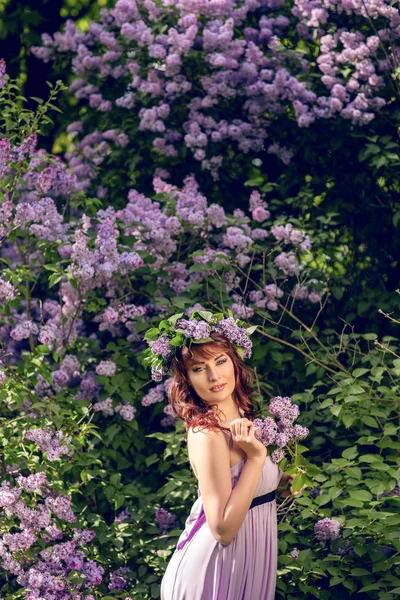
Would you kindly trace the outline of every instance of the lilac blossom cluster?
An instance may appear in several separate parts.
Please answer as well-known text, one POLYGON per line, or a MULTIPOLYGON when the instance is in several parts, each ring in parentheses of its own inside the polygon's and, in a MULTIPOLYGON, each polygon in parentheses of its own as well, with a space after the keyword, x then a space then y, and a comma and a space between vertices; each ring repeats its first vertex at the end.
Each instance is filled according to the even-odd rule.
POLYGON ((147 394, 142 398, 141 404, 146 407, 156 403, 163 402, 165 399, 165 382, 163 382, 151 388, 147 394))
MULTIPOLYGON (((99 22, 90 22, 87 32, 80 32, 72 21, 67 21, 64 33, 42 34, 42 46, 31 47, 34 55, 45 61, 53 60, 57 53, 70 53, 76 77, 69 88, 80 101, 87 102, 91 109, 105 113, 118 110, 135 111, 139 118, 137 129, 128 133, 129 138, 150 134, 155 150, 168 157, 175 157, 183 144, 189 149, 195 159, 216 178, 225 158, 220 149, 229 143, 243 153, 257 153, 266 145, 266 150, 288 163, 292 152, 276 141, 266 143, 271 115, 279 115, 290 108, 299 127, 306 127, 318 119, 332 119, 339 116, 357 125, 367 124, 386 103, 384 89, 387 84, 387 72, 398 63, 399 9, 389 4, 387 0, 351 0, 294 0, 290 15, 283 14, 284 0, 245 0, 240 6, 235 3, 214 3, 202 0, 194 7, 179 0, 169 0, 160 5, 149 2, 138 3, 118 0, 113 10, 102 10, 99 22), (315 48, 316 65, 286 49, 284 42, 289 26, 298 32, 294 45, 305 40, 315 48), (194 56, 201 61, 200 75, 193 79, 191 64, 194 56), (182 127, 176 127, 176 115, 185 109, 182 127), (157 27, 162 18, 165 28, 161 33, 157 27), (362 23, 355 32, 355 18, 362 23), (307 83, 302 75, 311 71, 307 83)), ((75 152, 70 152, 69 161, 79 175, 80 185, 85 187, 94 175, 96 165, 101 163, 110 150, 109 142, 122 148, 128 141, 116 129, 109 129, 102 133, 96 130, 85 134, 75 152)), ((262 221, 268 218, 266 207, 255 207, 253 219, 262 221)), ((69 130, 82 133, 83 124, 77 121, 69 130)))
POLYGON ((0 300, 10 301, 14 299, 16 296, 16 290, 14 286, 9 282, 0 277, 0 300))
POLYGON ((191 338, 195 340, 200 340, 204 338, 209 338, 211 331, 210 326, 207 322, 203 321, 181 319, 176 322, 177 329, 182 330, 186 338, 191 338))
POLYGON ((52 489, 44 472, 17 477, 19 489, 4 480, 0 486, 0 510, 4 515, 12 533, 6 531, 0 537, 0 567, 10 575, 16 576, 18 584, 23 587, 23 594, 26 599, 40 598, 44 600, 67 599, 83 600, 85 592, 89 592, 102 582, 104 569, 91 560, 87 560, 85 549, 93 539, 95 532, 85 529, 71 529, 72 539, 64 541, 70 523, 74 523, 76 518, 71 508, 71 498, 52 489), (41 495, 32 500, 29 495, 39 490, 41 495), (71 577, 76 580, 72 584, 71 577))
POLYGON ((177 517, 172 513, 163 508, 160 508, 156 510, 155 516, 155 520, 157 524, 163 533, 165 533, 169 530, 180 525, 179 524, 177 517))
POLYGON ((116 371, 116 365, 113 361, 109 360, 104 360, 106 361, 101 361, 96 367, 96 374, 111 377, 115 375, 116 371))
POLYGON ((52 462, 63 455, 72 456, 73 450, 70 445, 71 441, 71 436, 64 435, 62 431, 54 432, 48 429, 35 428, 37 429, 29 429, 25 435, 26 439, 35 443, 41 452, 47 452, 47 459, 52 462))
POLYGON ((263 419, 255 419, 252 424, 257 427, 256 438, 266 446, 270 446, 275 447, 271 454, 271 458, 273 462, 278 463, 286 456, 285 449, 288 445, 294 443, 299 440, 305 439, 309 433, 308 428, 293 424, 300 414, 298 406, 292 403, 290 398, 277 396, 272 401, 269 406, 269 413, 275 417, 277 421, 270 417, 263 419))
POLYGON ((316 523, 314 527, 315 536, 316 540, 325 542, 328 541, 332 541, 338 539, 340 535, 341 524, 336 520, 328 518, 323 518, 316 523))
POLYGON ((136 407, 129 404, 125 404, 119 403, 114 408, 112 398, 109 397, 92 405, 95 412, 101 412, 105 416, 111 416, 115 414, 119 414, 123 420, 128 421, 132 421, 137 411, 136 407))
MULTIPOLYGON (((35 209, 36 202, 49 193, 53 196, 66 196, 78 190, 78 176, 64 164, 60 157, 54 157, 50 155, 43 149, 37 150, 37 136, 35 132, 22 139, 19 145, 12 145, 9 138, 3 137, 0 141, 0 176, 12 181, 15 174, 15 163, 25 163, 24 168, 23 179, 19 185, 22 196, 31 207, 29 210, 26 205, 21 208, 19 218, 33 221, 40 219, 40 210, 35 209)), ((43 235, 50 235, 50 228, 47 229, 43 226, 32 226, 31 231, 43 235)), ((55 213, 55 208, 49 201, 47 197, 47 209, 51 209, 54 214, 48 216, 57 222, 57 217, 55 213)))
POLYGON ((214 330, 224 336, 235 345, 244 349, 244 358, 250 358, 252 354, 252 349, 253 345, 251 340, 249 336, 244 328, 237 325, 234 318, 230 317, 221 320, 214 326, 214 330))
POLYGON ((160 422, 161 426, 165 428, 167 427, 174 426, 176 421, 176 417, 172 407, 169 403, 164 407, 163 411, 166 415, 160 422))

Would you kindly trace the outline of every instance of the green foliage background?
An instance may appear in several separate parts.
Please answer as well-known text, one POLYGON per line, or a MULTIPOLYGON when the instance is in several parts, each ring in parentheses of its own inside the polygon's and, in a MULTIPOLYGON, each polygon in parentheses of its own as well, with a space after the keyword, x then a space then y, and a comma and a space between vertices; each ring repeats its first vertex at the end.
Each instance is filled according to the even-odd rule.
MULTIPOLYGON (((320 122, 305 130, 295 128, 289 118, 278 121, 297 153, 288 167, 266 153, 260 154, 261 166, 255 166, 251 159, 232 155, 229 168, 216 183, 205 177, 191 159, 172 165, 173 183, 180 185, 185 174, 194 171, 209 201, 218 201, 229 211, 246 206, 251 188, 258 188, 268 199, 270 211, 298 220, 312 232, 316 241, 309 269, 326 277, 332 295, 316 323, 309 306, 297 313, 298 322, 287 313, 280 323, 264 327, 255 344, 254 361, 264 398, 259 397, 265 411, 270 395, 289 395, 301 405, 304 424, 312 429, 307 460, 315 465, 314 480, 318 496, 309 488, 292 505, 280 513, 278 598, 290 600, 314 597, 331 600, 353 597, 392 600, 399 594, 399 497, 392 494, 399 477, 399 384, 400 370, 398 325, 378 312, 390 313, 398 308, 399 263, 400 185, 398 130, 400 126, 399 98, 393 95, 389 118, 377 118, 366 128, 354 128, 349 124, 320 122), (339 519, 344 525, 342 537, 329 549, 315 542, 312 529, 316 519, 326 516, 339 519), (348 539, 355 553, 341 556, 335 552, 348 539), (301 551, 297 560, 288 555, 295 546, 301 551)), ((1 415, 2 464, 16 464, 23 458, 33 470, 42 464, 60 488, 66 485, 74 492, 74 505, 82 524, 97 531, 91 551, 105 567, 128 565, 132 567, 130 597, 139 599, 158 598, 160 580, 181 528, 162 535, 153 523, 155 506, 164 506, 178 514, 182 527, 196 492, 196 482, 188 466, 182 423, 172 432, 160 432, 161 405, 144 409, 138 405, 150 381, 131 347, 123 338, 107 343, 106 350, 121 370, 112 378, 100 378, 105 394, 136 401, 138 416, 131 422, 110 422, 102 416, 86 422, 87 407, 74 401, 74 389, 43 408, 43 424, 56 425, 74 436, 75 458, 53 466, 31 448, 20 450, 24 431, 16 428, 11 412, 4 408, 1 415), (113 519, 123 506, 129 506, 133 518, 120 524, 113 519)), ((40 33, 57 31, 68 16, 80 20, 83 28, 90 18, 95 18, 103 2, 31 0, 23 3, 0 2, 0 53, 7 61, 10 74, 18 79, 30 107, 36 105, 29 97, 48 98, 47 80, 65 79, 65 65, 44 65, 28 54, 28 46, 39 43, 40 33)), ((107 162, 97 177, 113 184, 115 205, 120 208, 131 186, 150 194, 153 166, 144 147, 133 148, 128 159, 137 166, 132 171, 123 160, 107 162)), ((63 111, 44 127, 40 145, 61 153, 69 146, 64 127, 84 110, 66 92, 59 104, 63 111)), ((20 405, 26 389, 34 385, 37 372, 50 379, 51 369, 45 362, 46 348, 24 356, 17 367, 14 385, 3 393, 20 405)), ((99 342, 83 338, 77 340, 75 353, 84 365, 87 356, 103 358, 99 342)), ((210 299, 194 286, 182 300, 183 306, 210 299)), ((87 306, 86 320, 104 307, 103 299, 93 294, 87 306)), ((21 596, 5 578, 1 580, 6 600, 15 600, 21 596)), ((143 296, 152 296, 152 282, 143 275, 143 296)), ((55 262, 55 250, 49 249, 48 264, 55 262)), ((40 283, 44 294, 49 282, 44 275, 40 283)), ((107 599, 106 587, 98 596, 107 599)), ((122 592, 111 597, 125 598, 122 592)), ((217 289, 211 294, 217 302, 217 289)))

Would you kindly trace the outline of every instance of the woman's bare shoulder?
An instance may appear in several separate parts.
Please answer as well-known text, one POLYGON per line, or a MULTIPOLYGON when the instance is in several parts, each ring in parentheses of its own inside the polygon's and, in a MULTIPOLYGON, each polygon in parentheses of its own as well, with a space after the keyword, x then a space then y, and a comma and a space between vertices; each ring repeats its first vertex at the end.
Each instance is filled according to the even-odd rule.
POLYGON ((226 438, 223 431, 215 429, 212 429, 196 426, 188 428, 187 437, 187 441, 189 453, 195 455, 198 453, 202 453, 205 451, 216 451, 229 452, 229 449, 226 438))

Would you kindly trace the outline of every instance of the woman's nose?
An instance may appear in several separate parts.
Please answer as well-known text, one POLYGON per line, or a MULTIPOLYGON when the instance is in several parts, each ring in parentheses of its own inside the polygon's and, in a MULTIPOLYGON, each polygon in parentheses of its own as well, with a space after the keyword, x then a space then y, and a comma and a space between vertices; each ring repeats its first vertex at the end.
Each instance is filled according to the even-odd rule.
POLYGON ((215 370, 211 369, 209 371, 209 380, 212 381, 216 380, 217 379, 217 375, 215 370))

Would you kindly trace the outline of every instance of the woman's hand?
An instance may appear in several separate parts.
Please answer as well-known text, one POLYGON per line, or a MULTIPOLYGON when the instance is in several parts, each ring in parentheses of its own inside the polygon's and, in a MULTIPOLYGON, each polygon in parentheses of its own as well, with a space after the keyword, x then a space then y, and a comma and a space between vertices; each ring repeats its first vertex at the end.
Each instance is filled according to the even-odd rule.
POLYGON ((265 458, 266 454, 266 448, 260 441, 255 438, 255 433, 257 429, 249 419, 245 418, 239 418, 234 420, 230 423, 230 427, 233 439, 245 452, 248 458, 265 458))

